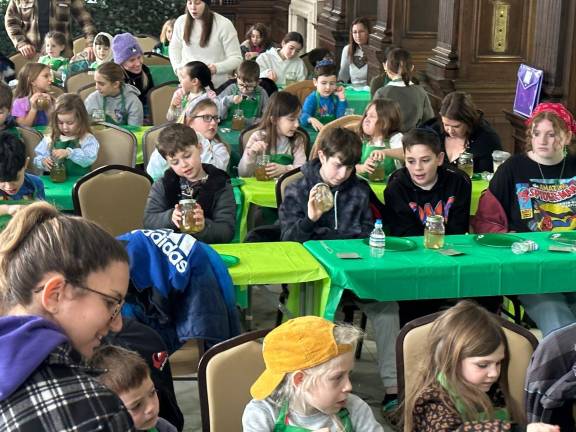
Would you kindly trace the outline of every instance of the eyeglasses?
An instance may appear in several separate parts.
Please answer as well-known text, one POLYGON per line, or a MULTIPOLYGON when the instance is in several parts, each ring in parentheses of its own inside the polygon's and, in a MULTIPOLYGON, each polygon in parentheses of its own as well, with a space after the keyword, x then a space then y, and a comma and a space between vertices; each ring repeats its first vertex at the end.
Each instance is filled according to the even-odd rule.
POLYGON ((198 115, 190 117, 193 119, 200 118, 206 123, 209 123, 213 121, 217 122, 215 123, 220 123, 221 119, 221 117, 217 115, 216 116, 212 115, 198 115))
POLYGON ((237 81, 237 86, 246 90, 253 90, 257 88, 258 83, 252 82, 254 83, 244 83, 240 81, 237 81))

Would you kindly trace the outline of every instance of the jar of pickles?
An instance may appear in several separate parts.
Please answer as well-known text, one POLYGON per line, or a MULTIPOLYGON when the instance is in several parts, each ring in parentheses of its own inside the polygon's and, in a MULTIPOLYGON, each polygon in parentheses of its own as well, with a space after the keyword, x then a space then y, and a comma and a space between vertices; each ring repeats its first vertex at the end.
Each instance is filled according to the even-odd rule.
POLYGON ((47 97, 43 96, 39 96, 36 100, 36 106, 37 110, 42 111, 47 111, 50 106, 50 99, 47 97))
POLYGON ((333 195, 328 185, 324 183, 317 183, 310 191, 315 194, 315 200, 319 209, 323 212, 328 212, 334 205, 334 200, 333 195))
POLYGON ((375 182, 382 182, 386 179, 385 168, 385 160, 383 159, 381 160, 373 161, 374 170, 373 172, 368 174, 368 177, 370 181, 375 182))
POLYGON ((245 119, 244 114, 242 109, 236 109, 233 114, 232 123, 231 128, 234 130, 243 130, 245 127, 245 119))
POLYGON ((445 228, 444 227, 444 219, 442 215, 432 215, 427 217, 424 232, 424 247, 430 249, 440 249, 444 247, 445 228))
POLYGON ((267 181, 271 178, 267 175, 266 170, 267 165, 270 163, 270 155, 266 154, 259 154, 256 158, 255 178, 259 181, 267 181))
POLYGON ((65 160, 61 159, 53 158, 52 161, 53 162, 52 167, 50 171, 50 178, 53 183, 62 183, 66 181, 67 177, 66 167, 65 164, 65 160))
POLYGON ((182 220, 180 230, 181 232, 191 234, 199 232, 200 230, 194 218, 194 211, 196 204, 196 200, 192 199, 184 199, 179 201, 180 209, 182 213, 182 220))
POLYGON ((470 153, 464 152, 459 156, 458 161, 458 168, 463 171, 467 173, 470 178, 473 176, 473 155, 470 153))

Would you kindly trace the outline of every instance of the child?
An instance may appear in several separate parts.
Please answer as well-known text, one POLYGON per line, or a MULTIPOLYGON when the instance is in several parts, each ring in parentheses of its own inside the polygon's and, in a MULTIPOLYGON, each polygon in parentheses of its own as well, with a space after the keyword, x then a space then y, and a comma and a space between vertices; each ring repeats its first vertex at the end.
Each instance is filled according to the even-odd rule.
POLYGON ((236 83, 231 84, 222 91, 218 97, 222 105, 222 117, 227 121, 231 121, 235 110, 241 109, 248 125, 251 125, 261 119, 262 113, 268 105, 268 94, 263 87, 259 85, 260 68, 256 62, 250 60, 246 60, 241 63, 236 72, 236 83))
POLYGON ((50 122, 51 135, 44 138, 35 149, 34 167, 46 171, 51 170, 55 160, 65 160, 66 173, 70 176, 82 176, 89 172, 98 155, 99 143, 91 133, 89 117, 83 102, 79 95, 67 93, 62 95, 57 98, 50 122))
POLYGON ((268 177, 277 177, 294 168, 302 166, 306 161, 306 138, 302 132, 298 130, 298 116, 300 108, 300 103, 297 96, 281 91, 273 94, 261 121, 256 130, 250 137, 247 143, 238 167, 239 177, 253 177, 256 166, 256 157, 260 154, 271 154, 271 161, 266 167, 266 173, 268 177))
POLYGON ((286 85, 287 78, 292 82, 305 80, 307 72, 306 67, 303 61, 298 55, 304 44, 303 36, 297 32, 288 32, 282 40, 281 48, 279 49, 273 47, 262 53, 257 57, 256 61, 260 67, 260 78, 268 78, 274 81, 277 85, 282 86, 286 85))
POLYGON ((51 83, 51 72, 49 67, 40 63, 28 63, 23 66, 18 75, 18 83, 14 93, 15 98, 12 107, 12 114, 16 119, 17 123, 22 126, 46 126, 48 123, 48 114, 50 111, 52 103, 52 97, 48 93, 51 83))
POLYGON ((49 66, 52 71, 52 82, 57 85, 63 86, 63 75, 65 75, 69 60, 61 55, 66 49, 66 38, 63 33, 55 31, 50 31, 45 35, 44 44, 44 55, 39 58, 39 63, 41 63, 49 66))
POLYGON ((351 394, 352 386, 349 376, 354 366, 354 356, 355 346, 362 332, 354 327, 342 324, 335 324, 322 318, 313 316, 306 316, 289 320, 273 330, 264 338, 263 353, 266 369, 251 387, 251 393, 254 399, 246 406, 242 420, 244 432, 301 431, 339 431, 372 432, 383 431, 382 426, 377 423, 369 406, 356 395, 351 394))
POLYGON ((402 120, 400 108, 397 102, 386 99, 376 99, 367 106, 360 124, 358 133, 363 140, 363 145, 361 163, 356 166, 356 172, 366 176, 373 181, 384 181, 396 168, 400 168, 404 159, 402 144, 402 134, 400 130, 402 126, 402 120))
POLYGON ((404 430, 418 432, 445 432, 459 430, 490 431, 502 431, 559 432, 559 427, 538 423, 529 424, 524 430, 524 416, 520 407, 511 397, 508 385, 509 351, 507 340, 500 324, 494 316, 484 309, 469 301, 461 301, 436 319, 428 337, 427 352, 422 358, 422 365, 411 392, 406 394, 404 430))
POLYGON ((311 125, 314 129, 318 131, 322 129, 323 125, 328 123, 337 118, 344 116, 347 105, 344 88, 341 86, 337 86, 337 68, 335 64, 330 61, 323 60, 318 62, 314 70, 315 75, 313 82, 316 89, 305 99, 300 117, 300 122, 305 125, 311 125))
POLYGON ((463 172, 453 168, 443 166, 444 155, 439 138, 433 131, 424 129, 414 129, 405 134, 402 138, 406 167, 398 170, 391 175, 384 193, 386 208, 390 220, 389 233, 394 236, 419 236, 423 235, 427 217, 431 215, 443 215, 446 234, 463 234, 469 231, 469 217, 471 197, 471 182, 469 177, 463 172))
POLYGON ((124 74, 122 68, 117 64, 110 62, 106 62, 99 66, 95 73, 94 78, 97 90, 90 94, 86 99, 84 103, 87 111, 90 117, 95 118, 95 110, 104 116, 106 121, 113 124, 139 126, 143 125, 143 106, 139 99, 139 90, 129 84, 124 83, 124 74))
POLYGON ((100 32, 95 36, 93 44, 93 49, 95 57, 95 61, 90 65, 90 70, 95 70, 104 63, 113 61, 113 56, 111 48, 113 37, 108 33, 104 32, 100 32))
POLYGON ((122 66, 124 73, 124 82, 132 85, 138 89, 140 93, 138 96, 146 111, 147 107, 147 96, 148 92, 154 85, 151 73, 148 66, 144 65, 142 57, 143 52, 137 41, 131 33, 123 33, 114 36, 112 43, 112 47, 114 62, 122 66))
POLYGON ((122 327, 122 319, 119 313, 127 292, 129 277, 128 257, 123 245, 94 223, 82 218, 65 215, 46 203, 37 202, 25 207, 12 218, 0 235, 0 344, 3 350, 0 360, 2 374, 0 398, 0 429, 7 430, 56 432, 67 431, 135 431, 128 412, 116 395, 102 385, 93 377, 100 373, 84 364, 109 331, 119 332, 122 327))
MULTIPOLYGON (((25 172, 29 159, 26 155, 26 148, 24 143, 12 133, 4 132, 0 132, 0 202, 5 202, 25 200, 41 200, 45 199, 44 185, 40 179, 36 176, 25 172)), ((1 204, 0 207, 0 215, 13 215, 22 208, 22 205, 1 204)))
POLYGON ((175 19, 168 19, 163 25, 160 36, 160 42, 154 46, 153 51, 164 56, 169 57, 169 47, 170 41, 172 37, 174 27, 175 19))
POLYGON ((193 234, 196 239, 208 243, 226 243, 231 241, 234 235, 236 206, 230 179, 226 173, 211 165, 201 163, 200 155, 201 149, 195 132, 192 128, 179 124, 171 124, 160 132, 157 147, 161 155, 165 158, 171 169, 167 170, 162 178, 154 182, 147 201, 144 217, 144 226, 151 229, 166 228, 181 229, 182 221, 182 212, 179 202, 183 199, 196 199, 193 219, 198 232, 193 234))
MULTIPOLYGON (((222 143, 217 133, 218 124, 220 121, 217 104, 212 99, 203 99, 197 103, 185 118, 185 124, 196 131, 201 147, 201 163, 210 164, 221 170, 226 171, 230 158, 230 152, 227 146, 222 143)), ((156 148, 150 158, 149 163, 146 169, 149 175, 155 179, 162 176, 169 167, 169 165, 156 148)))
POLYGON ((0 132, 5 131, 9 131, 14 133, 19 136, 18 132, 15 128, 17 125, 15 118, 11 115, 10 111, 12 104, 13 96, 12 91, 10 87, 2 82, 0 82, 0 132))
POLYGON ((412 78, 413 67, 411 56, 409 52, 401 48, 396 48, 389 51, 384 68, 390 80, 385 86, 376 91, 373 99, 382 98, 386 98, 394 100, 398 102, 400 106, 404 123, 401 131, 407 131, 421 124, 434 117, 434 113, 426 91, 420 86, 413 83, 412 78))
POLYGON ((241 52, 244 60, 252 60, 273 46, 269 38, 268 30, 264 24, 260 23, 256 23, 248 29, 245 36, 246 40, 240 44, 241 52))
POLYGON ((136 352, 117 346, 108 345, 97 348, 89 364, 94 368, 106 371, 97 377, 99 381, 118 396, 130 414, 134 423, 135 428, 140 431, 169 432, 177 432, 176 428, 166 420, 159 416, 159 400, 148 366, 142 357, 136 352))
POLYGON ((194 109, 195 104, 204 99, 208 98, 216 101, 216 103, 220 104, 215 93, 210 70, 207 65, 199 61, 192 61, 177 70, 180 86, 174 93, 166 117, 168 121, 177 121, 182 124, 187 111, 189 112, 194 109))

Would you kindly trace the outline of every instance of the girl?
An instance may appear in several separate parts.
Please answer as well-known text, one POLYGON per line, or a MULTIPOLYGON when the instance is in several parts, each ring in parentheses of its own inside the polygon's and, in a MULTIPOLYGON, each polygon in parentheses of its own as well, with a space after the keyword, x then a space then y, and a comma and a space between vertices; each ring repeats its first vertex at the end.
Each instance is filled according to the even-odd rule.
POLYGON ((23 66, 18 75, 18 83, 14 93, 15 97, 12 107, 12 114, 20 126, 44 126, 48 124, 48 115, 50 111, 52 103, 52 97, 48 93, 51 83, 51 72, 49 67, 40 63, 28 63, 23 66))
MULTIPOLYGON (((527 122, 527 146, 532 149, 524 154, 515 154, 499 167, 491 180, 487 191, 481 196, 476 215, 471 223, 477 233, 496 232, 561 231, 576 229, 576 223, 573 186, 576 176, 576 157, 565 151, 576 132, 576 122, 570 112, 561 103, 542 103, 536 107, 527 122)), ((573 311, 576 300, 572 293, 550 293, 546 294, 520 295, 519 299, 544 336, 556 329, 576 321, 576 316, 573 311)))
POLYGON ((271 48, 267 51, 259 55, 256 60, 260 67, 260 78, 268 78, 276 82, 277 85, 284 86, 287 78, 291 81, 300 81, 305 79, 307 74, 307 70, 303 61, 298 55, 304 44, 303 36, 297 32, 290 32, 285 35, 282 41, 280 49, 276 48, 271 48))
POLYGON ((90 65, 90 69, 94 70, 98 68, 102 63, 113 61, 113 56, 111 48, 113 37, 108 33, 104 32, 100 32, 95 36, 93 44, 93 49, 95 57, 95 61, 90 65))
POLYGON ((407 131, 434 117, 434 113, 427 95, 424 89, 420 86, 413 83, 412 80, 413 65, 410 53, 402 48, 396 48, 389 51, 384 68, 390 80, 387 84, 376 92, 373 99, 386 98, 394 100, 399 103, 403 118, 403 123, 402 132, 407 131))
POLYGON ((370 26, 367 18, 360 17, 353 20, 349 36, 349 44, 344 47, 342 53, 340 71, 338 80, 346 83, 351 81, 353 85, 363 86, 367 85, 367 77, 368 71, 367 58, 363 51, 362 47, 367 45, 370 32, 370 26))
POLYGON ((127 290, 129 278, 128 257, 122 245, 97 225, 85 219, 63 215, 47 203, 34 203, 19 211, 0 234, 0 341, 3 351, 0 361, 0 370, 11 372, 3 374, 0 386, 0 430, 40 430, 53 432, 65 430, 79 430, 134 431, 129 414, 117 396, 98 383, 94 377, 97 372, 84 364, 109 331, 120 332, 122 325, 120 312, 127 290))
MULTIPOLYGON (((184 123, 196 131, 201 147, 200 161, 205 164, 210 164, 226 172, 230 158, 230 152, 227 146, 222 143, 217 133, 218 124, 220 120, 218 111, 218 107, 214 101, 210 99, 201 99, 186 115, 184 123)), ((149 164, 146 169, 149 175, 155 179, 161 177, 169 166, 166 161, 160 154, 156 148, 150 158, 149 164)))
POLYGON ((193 109, 195 104, 201 100, 209 98, 215 101, 215 103, 220 104, 215 92, 210 70, 205 64, 199 61, 192 61, 180 68, 177 73, 179 78, 180 86, 174 93, 166 117, 168 121, 177 121, 183 124, 185 112, 193 109))
POLYGON ((163 25, 160 36, 160 41, 155 47, 154 45, 153 51, 157 53, 167 57, 169 54, 169 47, 170 41, 172 37, 174 27, 175 19, 168 19, 163 25))
POLYGON ((368 105, 360 123, 358 132, 363 141, 363 145, 361 163, 356 165, 356 172, 367 176, 372 180, 383 181, 396 169, 401 167, 404 159, 401 128, 402 124, 402 118, 399 103, 388 99, 376 99, 368 105))
POLYGON ((39 63, 41 63, 49 66, 52 71, 52 83, 62 86, 63 82, 63 75, 65 75, 69 60, 61 55, 66 50, 66 38, 63 33, 55 31, 51 31, 46 34, 44 41, 44 55, 39 58, 39 63))
POLYGON ((99 144, 95 137, 91 134, 89 117, 83 102, 77 94, 63 94, 57 98, 50 122, 51 130, 51 135, 44 138, 35 149, 34 166, 41 170, 50 171, 55 160, 65 160, 66 173, 70 176, 82 176, 91 171, 91 166, 97 158, 99 148, 99 144))
POLYGON ((250 27, 245 36, 246 40, 240 45, 242 55, 245 60, 250 60, 255 58, 263 52, 272 47, 272 42, 270 41, 268 31, 265 25, 261 23, 256 23, 250 27))
POLYGON ((176 70, 187 63, 196 60, 205 62, 212 73, 212 79, 217 88, 228 80, 233 71, 238 67, 242 60, 240 45, 234 24, 227 18, 210 10, 210 1, 204 0, 187 0, 185 13, 176 19, 172 39, 169 46, 169 54, 171 63, 176 70))
POLYGON ((84 102, 89 115, 96 120, 102 120, 97 117, 104 115, 105 121, 111 123, 119 125, 126 125, 141 126, 143 123, 143 107, 138 97, 139 91, 134 86, 124 83, 124 73, 121 66, 111 62, 106 62, 99 66, 95 73, 94 78, 97 90, 89 95, 84 102))
POLYGON ((333 323, 322 318, 313 316, 306 316, 289 320, 273 330, 264 338, 263 354, 267 368, 250 388, 253 399, 245 408, 242 421, 244 432, 301 431, 336 431, 375 432, 384 431, 376 421, 369 406, 360 398, 350 393, 352 389, 350 374, 354 366, 354 349, 362 331, 352 326, 333 323))
POLYGON ((266 173, 268 177, 277 177, 294 168, 299 167, 306 162, 306 150, 307 140, 304 134, 298 130, 299 123, 298 119, 301 106, 298 97, 289 93, 281 91, 273 94, 259 124, 255 132, 250 136, 238 167, 239 177, 249 177, 254 175, 257 154, 271 154, 271 162, 266 167, 266 173))
POLYGON ((460 430, 489 431, 502 431, 507 430, 537 432, 560 432, 558 427, 540 423, 529 424, 526 430, 520 426, 525 422, 521 409, 511 398, 508 386, 509 351, 506 337, 496 317, 484 309, 469 301, 462 301, 435 320, 429 335, 427 352, 423 359, 422 369, 413 386, 414 391, 406 394, 404 431, 425 432, 443 432, 460 430))

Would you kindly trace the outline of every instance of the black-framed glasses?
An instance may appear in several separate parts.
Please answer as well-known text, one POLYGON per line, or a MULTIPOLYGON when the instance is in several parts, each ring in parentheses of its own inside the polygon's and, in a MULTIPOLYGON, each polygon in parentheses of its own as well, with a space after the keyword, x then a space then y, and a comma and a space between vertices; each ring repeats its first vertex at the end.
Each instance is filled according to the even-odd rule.
POLYGON ((259 84, 255 82, 249 83, 245 83, 237 80, 237 86, 246 90, 255 90, 258 85, 259 84))
POLYGON ((211 121, 215 121, 216 123, 220 123, 221 119, 221 117, 217 115, 198 115, 190 117, 193 119, 200 118, 206 123, 210 123, 211 121))

